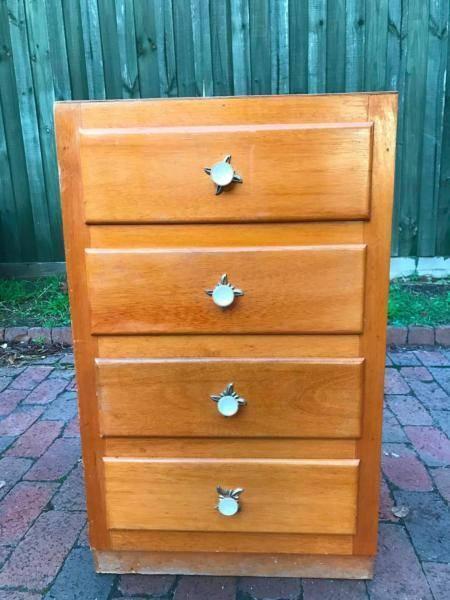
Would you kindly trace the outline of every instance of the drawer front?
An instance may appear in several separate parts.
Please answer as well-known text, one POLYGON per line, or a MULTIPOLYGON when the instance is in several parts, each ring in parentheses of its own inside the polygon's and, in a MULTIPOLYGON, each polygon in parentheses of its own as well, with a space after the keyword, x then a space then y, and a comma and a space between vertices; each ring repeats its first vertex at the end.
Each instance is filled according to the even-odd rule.
POLYGON ((96 334, 122 333, 358 333, 362 331, 365 258, 365 245, 323 246, 264 248, 200 248, 157 250, 107 250, 91 249, 87 251, 86 262, 91 311, 91 331, 96 334), (205 291, 214 289, 224 272, 228 274, 229 284, 242 289, 245 295, 236 298, 228 308, 220 308, 205 291))
POLYGON ((372 131, 371 124, 338 123, 329 125, 279 124, 162 127, 146 127, 134 129, 83 129, 80 135, 81 173, 87 223, 118 222, 126 223, 151 222, 233 222, 244 221, 366 219, 369 215, 369 198, 372 131), (223 160, 225 155, 231 155, 231 164, 244 183, 227 186, 221 195, 215 196, 216 186, 203 169, 223 160))
POLYGON ((103 435, 117 436, 196 437, 278 437, 355 438, 360 435, 361 404, 363 369, 363 359, 265 359, 117 360, 97 359, 97 390, 101 431, 103 435), (233 390, 227 387, 233 382, 233 390))
POLYGON ((164 460, 104 458, 105 495, 108 527, 114 529, 201 531, 227 531, 281 533, 353 534, 355 530, 358 471, 359 462, 355 460, 220 460, 216 459, 190 460, 168 459, 164 460), (219 499, 217 485, 226 490, 244 489, 238 501, 241 510, 232 516, 225 516, 216 509, 219 499))

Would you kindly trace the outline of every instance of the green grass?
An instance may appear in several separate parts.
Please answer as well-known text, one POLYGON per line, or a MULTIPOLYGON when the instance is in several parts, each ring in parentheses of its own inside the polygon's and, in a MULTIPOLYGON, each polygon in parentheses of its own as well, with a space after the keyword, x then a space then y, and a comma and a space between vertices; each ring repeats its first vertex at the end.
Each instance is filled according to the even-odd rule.
POLYGON ((56 276, 27 280, 0 279, 0 325, 4 327, 11 326, 35 326, 50 327, 66 325, 70 324, 70 319, 68 297, 64 278, 56 276))
POLYGON ((393 325, 445 325, 450 324, 450 280, 444 280, 437 283, 427 282, 420 282, 413 280, 396 281, 391 283, 388 307, 389 323, 393 325))
MULTIPOLYGON (((55 276, 31 280, 16 280, 0 279, 0 326, 35 326, 52 327, 70 324, 69 304, 64 278, 55 276)), ((429 325, 450 324, 450 280, 435 282, 422 282, 413 278, 407 280, 392 282, 390 287, 389 306, 389 322, 394 325, 429 325)))

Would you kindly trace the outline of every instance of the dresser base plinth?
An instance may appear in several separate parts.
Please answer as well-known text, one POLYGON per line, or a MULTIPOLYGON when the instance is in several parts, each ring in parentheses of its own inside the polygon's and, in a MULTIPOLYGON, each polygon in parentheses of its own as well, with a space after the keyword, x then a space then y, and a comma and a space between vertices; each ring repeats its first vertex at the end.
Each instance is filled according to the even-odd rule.
POLYGON ((371 579, 373 575, 374 556, 353 556, 266 554, 208 553, 131 551, 111 551, 93 550, 97 573, 176 574, 197 575, 246 576, 329 578, 356 579, 371 579))

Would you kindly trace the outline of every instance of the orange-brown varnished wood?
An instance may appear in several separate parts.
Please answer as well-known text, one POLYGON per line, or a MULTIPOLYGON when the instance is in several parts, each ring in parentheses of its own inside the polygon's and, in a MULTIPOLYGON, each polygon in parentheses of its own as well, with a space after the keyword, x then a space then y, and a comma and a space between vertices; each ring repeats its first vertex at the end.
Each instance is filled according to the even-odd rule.
POLYGON ((267 358, 301 358, 314 357, 355 358, 360 356, 360 335, 238 335, 232 336, 224 335, 169 335, 147 336, 143 335, 129 336, 98 336, 98 356, 102 358, 167 358, 223 357, 234 358, 240 357, 267 358))
POLYGON ((331 457, 339 459, 356 458, 357 440, 343 439, 258 438, 165 438, 105 437, 102 441, 103 452, 105 456, 116 457, 165 458, 169 457, 190 458, 261 458, 292 459, 327 459, 331 457))
POLYGON ((119 551, 114 552, 102 551, 94 551, 94 559, 97 572, 103 573, 180 574, 193 575, 198 574, 224 576, 245 576, 250 575, 262 577, 291 577, 369 579, 373 576, 373 558, 366 556, 354 556, 294 554, 282 554, 271 552, 267 554, 240 553, 238 549, 235 553, 181 552, 119 551))
POLYGON ((106 509, 109 528, 114 529, 257 532, 292 533, 352 534, 355 530, 358 470, 358 460, 325 460, 223 459, 127 459, 104 458, 106 509), (217 485, 225 489, 244 488, 241 501, 242 509, 232 518, 221 515, 214 507, 218 500, 217 485))
POLYGON ((257 248, 210 248, 118 250, 87 249, 86 261, 91 309, 91 331, 98 334, 113 333, 285 333, 358 333, 362 330, 365 256, 365 245, 336 246, 261 247, 257 248), (232 306, 225 310, 216 306, 205 290, 214 288, 223 273, 227 273, 231 284, 244 290, 244 296, 236 299, 232 306))
POLYGON ((374 122, 374 142, 372 196, 372 212, 371 221, 364 226, 365 239, 368 246, 367 259, 364 332, 361 341, 361 351, 366 360, 364 403, 363 435, 358 444, 358 455, 361 459, 360 485, 357 534, 355 538, 355 554, 376 554, 377 538, 379 494, 379 483, 383 402, 383 392, 386 339, 387 305, 389 282, 390 243, 394 179, 395 143, 397 108, 397 95, 377 96, 370 97, 369 112, 374 122))
POLYGON ((241 224, 206 224, 127 225, 120 226, 114 225, 92 225, 89 229, 92 248, 160 248, 213 247, 218 244, 222 247, 260 246, 263 239, 265 246, 327 245, 363 243, 364 222, 352 221, 332 222, 241 224))
POLYGON ((260 554, 271 553, 276 546, 278 553, 287 554, 332 554, 351 555, 353 551, 353 535, 342 535, 255 533, 248 533, 244 534, 233 532, 198 532, 135 530, 112 530, 110 534, 111 540, 111 548, 115 550, 132 550, 136 548, 146 551, 187 552, 195 547, 198 552, 222 552, 237 553, 235 551, 260 554))
POLYGON ((99 401, 100 431, 106 436, 213 437, 264 437, 357 438, 360 434, 361 405, 363 378, 363 359, 216 359, 147 359, 133 360, 97 359, 97 394, 99 401), (232 382, 236 393, 247 401, 233 417, 224 417, 219 413, 217 402, 212 401, 211 394, 219 395, 232 382))
POLYGON ((80 106, 76 104, 57 104, 55 111, 58 157, 60 168, 60 179, 66 260, 71 312, 78 394, 78 401, 82 442, 82 451, 85 473, 90 542, 96 548, 108 548, 108 534, 105 523, 102 464, 97 461, 99 441, 98 432, 98 414, 96 402, 95 375, 94 359, 97 353, 96 339, 90 335, 89 299, 86 284, 86 276, 84 260, 85 248, 89 246, 89 232, 84 224, 83 197, 79 166, 78 135, 80 119, 80 106))
POLYGON ((81 170, 87 221, 92 223, 183 222, 231 222, 360 219, 368 218, 371 152, 371 123, 347 124, 280 124, 247 125, 179 126, 162 127, 83 129, 80 133, 81 170), (219 196, 215 196, 215 186, 203 169, 223 160, 225 154, 232 154, 232 163, 244 182, 230 186, 219 196))

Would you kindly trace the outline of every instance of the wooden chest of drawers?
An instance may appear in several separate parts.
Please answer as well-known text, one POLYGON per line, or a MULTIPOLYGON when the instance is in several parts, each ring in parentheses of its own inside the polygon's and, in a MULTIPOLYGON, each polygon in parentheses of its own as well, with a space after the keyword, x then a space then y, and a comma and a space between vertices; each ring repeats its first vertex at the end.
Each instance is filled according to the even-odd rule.
POLYGON ((336 95, 61 103, 55 107, 67 260, 72 311, 90 534, 99 572, 241 574, 370 578, 376 546, 384 356, 395 142, 396 96, 392 94, 336 95))

